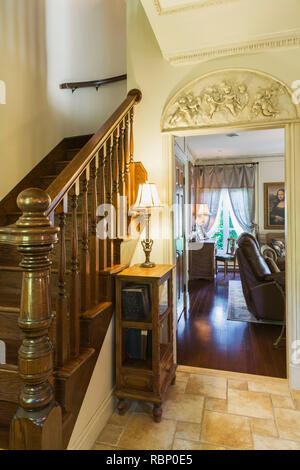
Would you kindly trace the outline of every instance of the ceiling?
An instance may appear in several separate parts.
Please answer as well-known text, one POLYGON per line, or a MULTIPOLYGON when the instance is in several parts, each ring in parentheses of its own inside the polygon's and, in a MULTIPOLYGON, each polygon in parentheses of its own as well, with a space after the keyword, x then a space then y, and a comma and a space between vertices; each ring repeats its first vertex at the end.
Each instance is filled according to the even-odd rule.
POLYGON ((217 134, 186 137, 186 143, 195 160, 200 159, 241 158, 241 157, 268 156, 268 157, 275 156, 284 155, 285 150, 284 129, 271 129, 267 130, 243 131, 234 131, 223 134, 217 134), (237 136, 229 137, 228 134, 237 134, 237 136))
POLYGON ((300 0, 140 0, 143 6, 165 59, 174 65, 193 63, 221 56, 258 52, 265 50, 300 46, 300 0))

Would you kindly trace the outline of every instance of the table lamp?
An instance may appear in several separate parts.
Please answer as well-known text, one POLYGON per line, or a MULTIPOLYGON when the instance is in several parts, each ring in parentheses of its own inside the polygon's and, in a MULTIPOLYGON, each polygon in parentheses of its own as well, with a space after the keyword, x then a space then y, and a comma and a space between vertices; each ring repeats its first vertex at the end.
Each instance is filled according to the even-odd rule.
POLYGON ((207 216, 211 215, 208 208, 208 204, 207 203, 203 203, 198 205, 198 215, 197 220, 199 220, 199 224, 200 228, 199 232, 197 236, 199 240, 202 240, 208 238, 204 228, 205 223, 206 219, 207 216))
POLYGON ((143 240, 141 242, 146 258, 145 262, 140 265, 142 267, 150 268, 155 266, 155 263, 150 261, 150 255, 153 245, 153 241, 150 237, 150 226, 151 208, 156 207, 160 207, 161 205, 155 184, 147 182, 139 185, 138 195, 135 203, 133 207, 134 210, 137 211, 145 212, 146 224, 146 238, 143 240))

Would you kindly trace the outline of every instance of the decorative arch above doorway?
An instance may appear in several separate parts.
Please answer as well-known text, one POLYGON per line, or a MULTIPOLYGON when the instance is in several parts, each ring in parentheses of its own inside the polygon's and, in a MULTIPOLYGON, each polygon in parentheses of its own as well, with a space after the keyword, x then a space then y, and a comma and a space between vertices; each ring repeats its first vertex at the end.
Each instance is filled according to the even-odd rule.
POLYGON ((300 106, 294 103, 292 91, 286 84, 271 76, 261 72, 243 69, 228 69, 207 74, 193 81, 177 92, 167 105, 163 113, 161 127, 163 132, 178 130, 197 129, 205 127, 216 127, 237 124, 237 126, 251 122, 252 124, 273 123, 285 121, 293 121, 300 118, 300 106))

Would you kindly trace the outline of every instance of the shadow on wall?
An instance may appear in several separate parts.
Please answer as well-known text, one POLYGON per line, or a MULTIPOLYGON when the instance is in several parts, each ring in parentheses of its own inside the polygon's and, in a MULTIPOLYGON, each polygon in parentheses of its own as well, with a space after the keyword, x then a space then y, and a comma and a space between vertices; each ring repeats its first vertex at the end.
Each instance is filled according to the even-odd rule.
POLYGON ((0 79, 6 83, 6 106, 0 107, 0 154, 1 164, 0 187, 0 200, 60 141, 66 136, 80 135, 97 130, 126 96, 126 82, 120 82, 101 88, 98 93, 93 89, 80 90, 73 95, 68 91, 59 89, 59 84, 66 81, 89 80, 104 78, 125 73, 126 69, 126 6, 123 0, 0 0, 0 79))
POLYGON ((0 107, 0 150, 1 168, 0 187, 0 200, 23 177, 53 147, 57 140, 55 133, 56 121, 52 115, 47 94, 47 70, 45 0, 0 0, 0 29, 1 33, 0 50, 0 77, 6 84, 6 106, 0 107))

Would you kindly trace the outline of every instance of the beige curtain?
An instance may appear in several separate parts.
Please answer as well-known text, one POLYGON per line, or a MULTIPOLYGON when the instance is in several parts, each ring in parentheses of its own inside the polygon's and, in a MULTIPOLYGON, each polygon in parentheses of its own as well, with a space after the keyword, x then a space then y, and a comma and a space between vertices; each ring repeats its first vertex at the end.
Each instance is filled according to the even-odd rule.
POLYGON ((197 166, 195 170, 196 204, 207 203, 211 215, 208 219, 205 230, 209 231, 213 225, 217 215, 220 199, 221 189, 228 189, 229 194, 233 210, 239 224, 245 232, 252 232, 254 228, 255 206, 255 171, 256 165, 250 164, 246 165, 215 165, 197 166))

